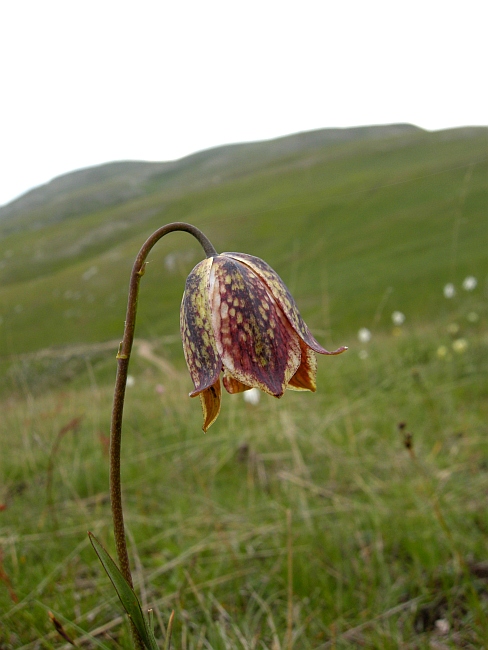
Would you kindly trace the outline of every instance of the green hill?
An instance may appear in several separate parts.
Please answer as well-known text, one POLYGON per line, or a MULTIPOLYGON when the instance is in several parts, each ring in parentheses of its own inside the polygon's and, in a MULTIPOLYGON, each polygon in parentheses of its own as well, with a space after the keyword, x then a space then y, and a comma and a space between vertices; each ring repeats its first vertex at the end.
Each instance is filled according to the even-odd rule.
MULTIPOLYGON (((74 172, 34 190, 0 210, 0 355, 5 356, 53 346, 117 339, 122 333, 129 271, 140 245, 153 230, 169 221, 184 220, 201 227, 218 249, 243 251, 265 258, 290 286, 306 319, 329 346, 349 342, 360 326, 386 327, 393 309, 403 310, 410 322, 421 323, 441 316, 446 302, 441 290, 447 281, 458 285, 467 274, 476 276, 482 286, 488 275, 488 127, 466 128, 430 133, 409 125, 326 130, 300 134, 265 142, 220 147, 168 163, 119 162, 74 172), (385 302, 383 316, 377 309, 385 302)), ((152 338, 178 333, 178 310, 186 274, 202 256, 197 244, 185 234, 173 234, 160 243, 152 253, 143 285, 137 335, 152 338)))
POLYGON ((122 333, 132 261, 146 238, 163 223, 184 219, 202 228, 218 250, 247 252, 267 259, 289 286, 314 334, 327 346, 350 345, 348 353, 318 360, 317 393, 289 393, 280 401, 262 393, 258 405, 224 391, 219 419, 204 436, 199 401, 187 397, 193 385, 184 365, 179 332, 179 307, 187 273, 203 256, 197 242, 183 233, 172 233, 153 249, 142 284, 135 350, 125 406, 122 472, 125 515, 136 590, 144 608, 155 612, 156 636, 162 641, 171 609, 175 611, 174 648, 232 650, 245 648, 315 650, 330 648, 488 648, 488 566, 486 561, 488 472, 488 128, 470 128, 431 133, 406 125, 305 133, 269 142, 222 147, 170 163, 121 162, 69 174, 25 195, 0 211, 0 649, 64 648, 68 637, 79 647, 131 648, 130 631, 110 583, 87 540, 88 529, 114 554, 107 480, 110 420, 117 345, 122 333), (358 342, 358 329, 370 328, 371 341, 358 342), (406 323, 395 326, 391 314, 399 309, 406 323), (456 295, 444 297, 445 284, 452 282, 456 295))

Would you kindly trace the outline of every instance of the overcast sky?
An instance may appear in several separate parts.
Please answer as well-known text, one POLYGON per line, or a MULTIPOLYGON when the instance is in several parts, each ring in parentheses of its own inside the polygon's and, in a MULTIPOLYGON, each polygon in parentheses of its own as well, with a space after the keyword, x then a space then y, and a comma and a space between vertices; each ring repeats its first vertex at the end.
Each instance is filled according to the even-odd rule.
POLYGON ((360 1, 266 0, 239 2, 231 0, 140 0, 128 3, 121 0, 4 0, 0 5, 0 205, 39 184, 70 170, 116 160, 169 160, 225 143, 264 139, 317 128, 408 122, 430 130, 466 125, 487 125, 488 3, 484 0, 360 1))

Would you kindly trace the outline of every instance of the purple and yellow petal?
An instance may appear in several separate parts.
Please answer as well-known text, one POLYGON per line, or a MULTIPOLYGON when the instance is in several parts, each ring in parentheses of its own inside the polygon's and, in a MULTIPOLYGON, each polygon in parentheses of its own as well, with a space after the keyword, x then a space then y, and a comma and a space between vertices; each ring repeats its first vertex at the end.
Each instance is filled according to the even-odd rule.
POLYGON ((288 320, 295 331, 306 344, 316 352, 325 355, 336 355, 344 352, 347 348, 343 347, 331 352, 322 347, 316 340, 311 333, 300 314, 296 304, 291 294, 284 283, 275 271, 265 262, 261 259, 247 254, 231 252, 221 254, 240 262, 248 266, 266 285, 288 320))
POLYGON ((211 386, 199 393, 203 414, 204 421, 202 428, 205 433, 212 424, 213 424, 219 415, 221 403, 221 388, 220 379, 216 379, 218 380, 211 386))
POLYGON ((209 258, 199 263, 192 271, 187 279, 180 312, 180 326, 184 352, 187 365, 196 390, 189 395, 194 396, 214 385, 220 374, 222 368, 222 364, 216 348, 212 327, 209 300, 209 278, 213 260, 209 258))
POLYGON ((233 394, 240 393, 251 389, 252 387, 244 384, 238 380, 233 377, 226 369, 224 369, 223 384, 228 393, 233 394))
POLYGON ((317 364, 315 352, 330 355, 339 354, 348 348, 342 347, 331 353, 319 345, 304 322, 290 293, 278 275, 261 259, 241 253, 225 253, 207 259, 196 266, 188 277, 182 302, 180 323, 185 357, 195 388, 190 395, 200 397, 204 417, 203 430, 207 430, 216 419, 220 411, 221 397, 220 374, 223 370, 223 385, 229 393, 238 393, 256 387, 279 398, 286 389, 315 391, 317 364))
POLYGON ((299 340, 286 318, 261 279, 249 266, 227 256, 216 256, 213 260, 210 276, 210 309, 217 350, 227 374, 245 386, 257 387, 274 396, 281 396, 290 380, 300 365, 301 355, 299 340))
POLYGON ((315 352, 306 344, 302 340, 301 342, 302 356, 301 363, 296 372, 290 380, 288 387, 291 390, 295 390, 300 391, 305 390, 315 392, 316 390, 316 383, 317 361, 315 352))

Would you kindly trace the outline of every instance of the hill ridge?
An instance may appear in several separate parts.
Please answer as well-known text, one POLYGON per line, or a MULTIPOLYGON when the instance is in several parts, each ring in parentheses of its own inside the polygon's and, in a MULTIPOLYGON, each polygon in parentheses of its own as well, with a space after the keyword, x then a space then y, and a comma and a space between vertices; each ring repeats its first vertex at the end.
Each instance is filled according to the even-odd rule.
POLYGON ((106 183, 118 179, 118 186, 121 196, 113 204, 142 195, 141 187, 152 177, 180 172, 190 165, 197 163, 207 164, 216 168, 224 166, 229 154, 250 153, 255 150, 273 157, 299 151, 305 148, 316 147, 345 141, 387 137, 422 131, 419 127, 408 124, 394 124, 340 128, 330 128, 301 132, 267 140, 221 145, 193 153, 176 160, 156 162, 133 160, 123 160, 103 163, 75 170, 59 175, 46 183, 31 189, 10 202, 0 207, 0 222, 19 215, 27 211, 41 208, 53 200, 59 203, 62 196, 89 187, 94 191, 102 182, 106 183), (121 187, 122 183, 126 185, 124 192, 121 187))
MULTIPOLYGON (((217 250, 240 250, 266 259, 290 288, 305 319, 314 330, 323 333, 325 347, 349 343, 343 336, 366 326, 390 329, 389 308, 407 313, 408 322, 420 323, 446 313, 446 301, 441 290, 448 281, 455 284, 462 295, 461 283, 468 274, 478 278, 479 303, 473 298, 471 312, 483 314, 482 290, 488 277, 488 127, 471 127, 430 133, 405 124, 348 131, 323 131, 299 134, 269 142, 228 146, 193 154, 159 175, 151 171, 165 164, 136 162, 114 163, 77 172, 86 184, 54 197, 45 205, 0 219, 0 357, 51 347, 111 340, 120 337, 126 308, 128 278, 135 255, 146 238, 165 222, 188 221, 205 231, 217 250), (381 302, 388 289, 388 303, 381 302)), ((178 312, 186 276, 202 255, 196 243, 182 233, 166 238, 151 255, 141 297, 137 336, 152 341, 178 332, 178 312)))

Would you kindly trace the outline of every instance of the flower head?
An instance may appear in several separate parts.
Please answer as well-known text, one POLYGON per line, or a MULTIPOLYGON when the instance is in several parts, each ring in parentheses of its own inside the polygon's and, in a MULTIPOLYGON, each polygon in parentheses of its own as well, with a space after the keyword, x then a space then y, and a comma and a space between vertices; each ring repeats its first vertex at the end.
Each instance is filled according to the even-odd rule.
POLYGON ((444 296, 449 299, 454 297, 456 295, 456 291, 454 286, 452 283, 448 283, 444 286, 443 290, 444 296))
POLYGON ((406 318, 403 312, 399 311, 394 311, 391 317, 394 324, 394 325, 399 326, 403 325, 406 319, 406 318))
POLYGON ((223 371, 223 385, 230 394, 257 388, 276 397, 281 397, 286 389, 315 391, 316 363, 315 352, 327 355, 339 354, 348 348, 342 347, 332 352, 325 350, 313 337, 298 311, 295 301, 282 281, 269 265, 259 258, 239 253, 222 253, 199 263, 188 276, 182 302, 180 324, 186 361, 195 387, 190 396, 200 395, 204 417, 204 432, 215 421, 220 411, 221 393, 220 375, 223 371))
POLYGON ((358 331, 358 338, 361 343, 366 343, 370 341, 372 336, 371 332, 368 328, 364 327, 358 331))
POLYGON ((448 354, 448 350, 446 346, 444 345, 442 345, 438 347, 437 350, 436 355, 437 353, 438 358, 442 359, 446 358, 448 354))
POLYGON ((464 280, 462 285, 464 290, 469 291, 471 291, 475 289, 477 285, 477 279, 473 276, 467 276, 464 280))
POLYGON ((259 389, 255 388, 252 388, 242 394, 245 402, 250 404, 254 406, 258 404, 260 400, 260 393, 259 389))
POLYGON ((458 338, 452 343, 452 347, 455 352, 459 354, 461 354, 465 352, 468 346, 468 343, 466 339, 462 338, 458 338))

